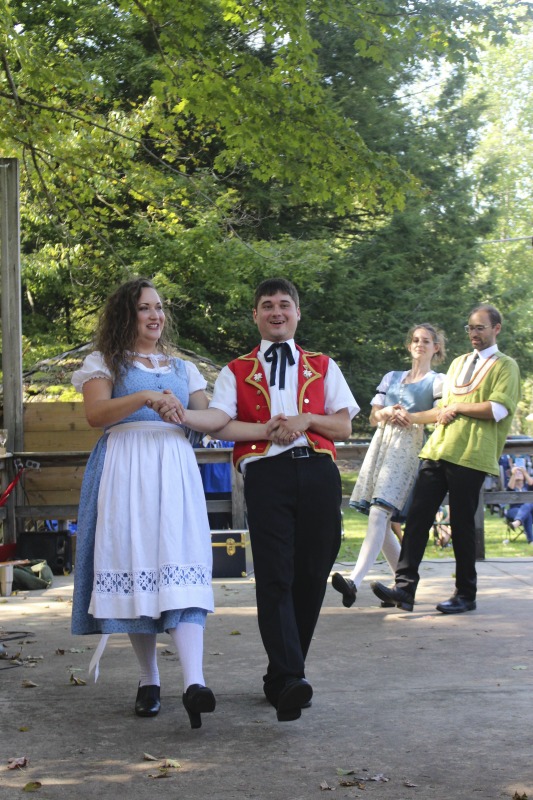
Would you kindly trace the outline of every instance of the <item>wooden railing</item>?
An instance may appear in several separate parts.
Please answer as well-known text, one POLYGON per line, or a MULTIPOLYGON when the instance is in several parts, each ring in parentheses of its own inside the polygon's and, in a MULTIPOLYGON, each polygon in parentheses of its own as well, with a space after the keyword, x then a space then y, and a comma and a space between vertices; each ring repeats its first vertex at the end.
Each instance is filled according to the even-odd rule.
MULTIPOLYGON (((7 514, 4 523, 5 532, 4 542, 16 542, 16 531, 30 519, 53 519, 61 521, 73 520, 77 518, 79 491, 84 470, 90 451, 41 452, 27 450, 13 454, 14 464, 18 460, 23 464, 34 462, 40 464, 38 473, 28 469, 26 476, 26 499, 19 494, 12 514, 7 514)), ((242 475, 232 468, 232 491, 231 500, 208 500, 208 512, 231 512, 234 529, 246 529, 245 508, 242 475)), ((516 501, 516 493, 499 489, 489 492, 482 490, 476 518, 476 554, 479 559, 485 558, 484 533, 484 508, 485 504, 502 505, 516 501)), ((195 449, 197 463, 220 463, 231 462, 232 448, 195 449)), ((368 447, 368 441, 337 445, 337 459, 348 462, 356 459, 360 462, 368 447)), ((533 439, 515 440, 510 439, 503 452, 513 454, 533 454, 533 439)), ((521 493, 520 498, 521 502, 533 502, 533 491, 521 493)))

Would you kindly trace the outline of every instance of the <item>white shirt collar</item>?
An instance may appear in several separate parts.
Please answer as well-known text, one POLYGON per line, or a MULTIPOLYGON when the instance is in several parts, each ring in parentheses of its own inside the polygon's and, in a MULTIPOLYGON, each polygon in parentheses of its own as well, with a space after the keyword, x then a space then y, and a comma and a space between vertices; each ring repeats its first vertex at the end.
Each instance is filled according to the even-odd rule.
POLYGON ((477 354, 480 358, 480 359, 484 360, 488 358, 498 351, 498 347, 496 343, 495 345, 489 347, 481 351, 474 350, 472 356, 472 357, 477 354))
MULTIPOLYGON (((274 342, 267 340, 261 340, 260 349, 260 353, 263 355, 266 351, 274 342)), ((294 339, 290 339, 285 342, 290 346, 290 347, 294 357, 296 358, 298 352, 296 348, 294 339)))

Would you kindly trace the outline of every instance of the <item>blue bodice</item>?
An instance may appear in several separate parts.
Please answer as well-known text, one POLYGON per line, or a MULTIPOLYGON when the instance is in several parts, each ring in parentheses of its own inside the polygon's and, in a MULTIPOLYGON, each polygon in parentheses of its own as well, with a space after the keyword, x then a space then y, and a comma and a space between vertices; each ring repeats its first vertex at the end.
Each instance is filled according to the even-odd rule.
MULTIPOLYGON (((127 367, 113 385, 112 398, 127 396, 138 391, 149 390, 161 392, 168 388, 181 402, 186 409, 189 401, 189 391, 186 364, 180 359, 174 358, 171 362, 171 371, 163 372, 158 369, 148 370, 140 369, 132 365, 127 367)), ((160 415, 146 405, 120 421, 120 424, 127 422, 139 422, 154 421, 161 422, 160 415)))
POLYGON ((391 383, 385 397, 385 405, 393 405, 399 402, 408 412, 413 412, 429 410, 434 404, 433 385, 434 381, 437 377, 437 373, 433 371, 428 372, 426 376, 418 382, 405 384, 401 382, 403 371, 394 371, 391 383))

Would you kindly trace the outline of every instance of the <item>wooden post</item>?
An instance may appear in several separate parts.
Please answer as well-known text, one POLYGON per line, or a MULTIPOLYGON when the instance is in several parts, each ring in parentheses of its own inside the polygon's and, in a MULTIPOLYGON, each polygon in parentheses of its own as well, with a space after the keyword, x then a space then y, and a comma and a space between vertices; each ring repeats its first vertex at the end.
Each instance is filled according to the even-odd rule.
MULTIPOLYGON (((3 426, 9 430, 7 448, 10 452, 23 450, 23 413, 21 296, 19 200, 19 170, 17 158, 0 159, 0 237, 2 351, 3 385, 3 426)), ((9 505, 6 529, 6 543, 12 542, 16 539, 13 510, 13 501, 9 505)))

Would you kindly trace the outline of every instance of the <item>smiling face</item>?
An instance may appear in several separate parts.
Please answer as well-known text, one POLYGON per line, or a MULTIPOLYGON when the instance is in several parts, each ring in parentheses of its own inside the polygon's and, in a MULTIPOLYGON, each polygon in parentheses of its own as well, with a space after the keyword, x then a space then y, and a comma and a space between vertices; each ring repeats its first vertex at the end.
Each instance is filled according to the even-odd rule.
POLYGON ((468 334, 473 348, 478 351, 482 351, 492 346, 496 343, 496 338, 501 329, 501 324, 492 325, 489 313, 485 310, 479 310, 471 314, 468 322, 470 329, 468 334))
POLYGON ((141 290, 137 304, 137 327, 136 350, 143 353, 151 352, 155 352, 157 343, 161 336, 164 327, 165 319, 165 315, 162 307, 162 303, 158 294, 153 288, 145 287, 141 290))
POLYGON ((412 357, 412 358, 423 359, 429 358, 430 361, 439 350, 439 345, 434 340, 432 333, 424 327, 414 329, 408 349, 412 357))
POLYGON ((262 339, 274 342, 281 342, 294 338, 297 326, 300 319, 300 310, 290 295, 280 292, 270 296, 264 295, 259 298, 257 306, 253 311, 253 317, 262 339))

